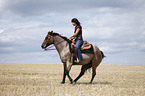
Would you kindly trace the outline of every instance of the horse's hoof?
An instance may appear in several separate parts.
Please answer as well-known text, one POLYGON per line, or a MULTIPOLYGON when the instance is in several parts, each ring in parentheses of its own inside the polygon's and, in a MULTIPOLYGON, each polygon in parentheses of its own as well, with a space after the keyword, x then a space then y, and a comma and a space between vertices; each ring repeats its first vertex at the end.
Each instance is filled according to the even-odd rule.
POLYGON ((73 82, 70 82, 70 84, 73 84, 73 82))
POLYGON ((76 84, 75 80, 73 83, 74 84, 76 84))
POLYGON ((61 84, 64 84, 66 82, 61 82, 61 84))
POLYGON ((69 83, 72 84, 76 84, 76 82, 72 81, 74 82, 69 83))
POLYGON ((70 81, 70 84, 74 84, 72 83, 74 82, 72 78, 70 81))
POLYGON ((92 84, 92 82, 88 83, 91 84, 92 84))

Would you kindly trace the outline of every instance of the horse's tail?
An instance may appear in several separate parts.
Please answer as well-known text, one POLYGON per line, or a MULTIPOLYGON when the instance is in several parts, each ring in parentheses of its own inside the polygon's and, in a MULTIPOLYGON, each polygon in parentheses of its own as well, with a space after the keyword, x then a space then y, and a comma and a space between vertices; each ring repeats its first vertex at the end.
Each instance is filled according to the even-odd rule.
POLYGON ((101 50, 102 58, 102 60, 105 56, 106 57, 102 51, 101 50))
POLYGON ((101 52, 102 57, 102 60, 105 56, 106 57, 102 51, 100 51, 98 47, 96 46, 94 46, 94 54, 97 61, 97 50, 101 52))

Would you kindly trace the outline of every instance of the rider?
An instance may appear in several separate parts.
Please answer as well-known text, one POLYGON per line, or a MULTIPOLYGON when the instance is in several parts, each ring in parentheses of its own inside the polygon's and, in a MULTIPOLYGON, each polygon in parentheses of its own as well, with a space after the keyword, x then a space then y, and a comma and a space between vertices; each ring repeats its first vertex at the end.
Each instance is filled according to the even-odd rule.
POLYGON ((82 32, 82 27, 80 23, 77 18, 73 18, 71 21, 72 25, 75 26, 75 30, 73 35, 70 37, 68 38, 71 39, 75 39, 76 44, 76 48, 78 56, 77 61, 75 62, 80 62, 82 59, 81 50, 80 49, 83 43, 82 32))

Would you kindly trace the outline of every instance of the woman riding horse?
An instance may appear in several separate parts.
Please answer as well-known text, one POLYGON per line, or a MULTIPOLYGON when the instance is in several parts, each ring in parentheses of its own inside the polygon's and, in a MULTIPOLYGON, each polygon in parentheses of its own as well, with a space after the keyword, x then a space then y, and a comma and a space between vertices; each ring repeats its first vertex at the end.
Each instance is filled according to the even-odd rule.
POLYGON ((82 53, 82 56, 81 53, 80 47, 81 47, 83 43, 82 32, 82 28, 79 21, 75 18, 73 18, 71 22, 72 22, 73 26, 75 26, 75 31, 73 35, 68 39, 65 37, 60 35, 60 34, 53 32, 54 31, 48 32, 48 33, 43 42, 41 46, 43 50, 44 49, 47 49, 47 47, 53 44, 56 48, 58 53, 59 53, 60 58, 63 64, 64 69, 63 78, 61 83, 63 84, 65 83, 65 79, 67 75, 71 84, 76 83, 84 74, 87 69, 92 68, 92 77, 90 83, 92 83, 96 74, 96 70, 99 65, 104 57, 105 57, 103 53, 97 46, 93 45, 92 44, 93 49, 93 53, 82 53), (71 57, 72 59, 71 55, 72 53, 70 51, 70 42, 69 42, 71 38, 75 39, 76 43, 76 46, 78 57, 79 60, 74 64, 77 65, 82 65, 81 71, 79 75, 73 80, 70 75, 69 73, 73 64, 73 62, 71 62, 71 57), (80 60, 82 61, 79 61, 80 60))
POLYGON ((70 37, 68 38, 71 39, 75 39, 76 45, 77 54, 78 56, 77 61, 74 61, 77 63, 81 61, 82 60, 81 49, 80 49, 83 43, 82 32, 82 26, 81 26, 79 21, 77 20, 79 19, 73 18, 71 21, 73 26, 75 26, 75 30, 73 35, 70 37))

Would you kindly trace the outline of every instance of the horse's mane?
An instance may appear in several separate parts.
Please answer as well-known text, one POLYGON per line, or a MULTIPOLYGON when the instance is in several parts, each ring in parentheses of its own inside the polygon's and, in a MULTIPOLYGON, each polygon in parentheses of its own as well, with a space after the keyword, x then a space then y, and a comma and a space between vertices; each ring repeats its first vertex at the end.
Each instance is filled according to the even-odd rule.
POLYGON ((66 38, 68 37, 66 37, 61 35, 55 32, 49 32, 47 33, 53 36, 57 36, 55 35, 59 36, 68 42, 70 40, 66 38))

